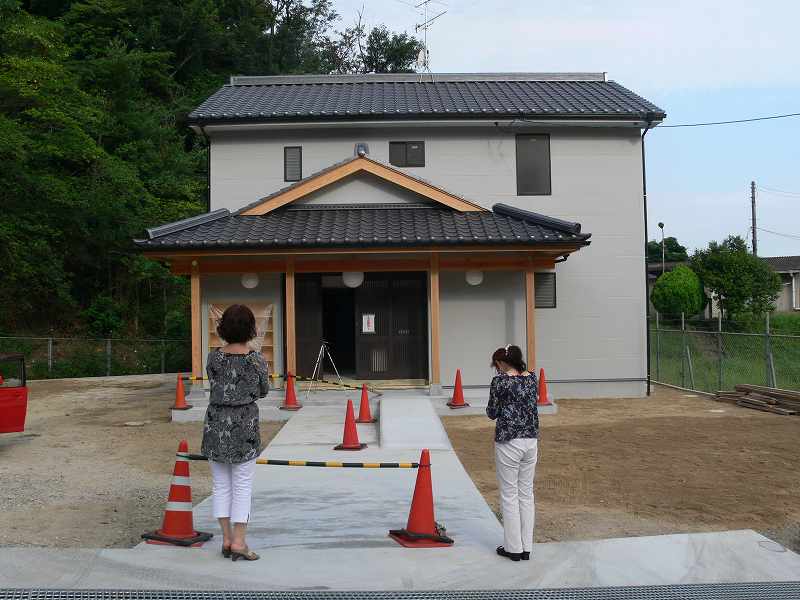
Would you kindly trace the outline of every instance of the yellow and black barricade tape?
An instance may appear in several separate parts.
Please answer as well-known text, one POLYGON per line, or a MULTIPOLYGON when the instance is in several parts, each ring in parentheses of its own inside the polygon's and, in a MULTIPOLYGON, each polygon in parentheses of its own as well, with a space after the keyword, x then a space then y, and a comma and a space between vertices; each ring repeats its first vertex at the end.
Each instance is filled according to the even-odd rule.
MULTIPOLYGON (((311 382, 313 381, 318 383, 342 387, 346 389, 358 391, 361 391, 361 386, 354 385, 341 382, 323 379, 314 379, 296 375, 291 375, 296 381, 311 382)), ((208 377, 199 377, 192 375, 181 375, 181 379, 185 381, 207 381, 208 377)), ((268 376, 271 380, 287 379, 286 375, 275 373, 273 373, 268 376)), ((368 386, 367 388, 369 392, 377 396, 383 396, 382 392, 368 386)))
MULTIPOLYGON (((415 462, 351 462, 329 461, 287 460, 278 459, 258 458, 255 464, 277 466, 310 467, 337 468, 344 468, 399 469, 405 468, 410 469, 415 469, 419 467, 419 463, 415 462)), ((204 455, 180 453, 177 455, 186 459, 204 461, 209 460, 204 455)))
MULTIPOLYGON (((303 382, 314 382, 322 384, 338 386, 350 390, 361 391, 362 387, 359 385, 348 384, 343 382, 334 381, 325 379, 314 379, 297 375, 291 375, 295 380, 303 382)), ((367 386, 369 392, 377 396, 382 396, 383 392, 367 386)), ((285 375, 279 377, 286 379, 285 375)))

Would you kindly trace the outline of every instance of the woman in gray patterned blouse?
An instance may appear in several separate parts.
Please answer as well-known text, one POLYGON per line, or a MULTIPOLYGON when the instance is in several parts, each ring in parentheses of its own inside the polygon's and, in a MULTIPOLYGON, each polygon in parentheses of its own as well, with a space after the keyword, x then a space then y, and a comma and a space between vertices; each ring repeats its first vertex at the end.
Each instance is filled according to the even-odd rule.
POLYGON ((218 334, 227 344, 209 354, 206 369, 210 384, 210 400, 205 417, 202 452, 209 460, 213 481, 213 511, 223 531, 222 556, 233 559, 256 560, 260 557, 248 548, 245 537, 250 515, 252 484, 255 468, 255 461, 260 452, 259 410, 256 401, 268 393, 268 369, 262 355, 248 347, 247 343, 256 336, 255 318, 251 310, 243 305, 232 305, 224 311, 217 328, 218 334))
POLYGON ((533 541, 534 515, 533 483, 538 454, 538 442, 537 377, 527 370, 520 347, 510 345, 493 352, 492 363, 498 374, 491 382, 490 396, 486 411, 488 418, 496 420, 495 435, 495 449, 496 471, 500 491, 504 530, 504 545, 497 548, 497 554, 515 561, 529 560, 533 541))

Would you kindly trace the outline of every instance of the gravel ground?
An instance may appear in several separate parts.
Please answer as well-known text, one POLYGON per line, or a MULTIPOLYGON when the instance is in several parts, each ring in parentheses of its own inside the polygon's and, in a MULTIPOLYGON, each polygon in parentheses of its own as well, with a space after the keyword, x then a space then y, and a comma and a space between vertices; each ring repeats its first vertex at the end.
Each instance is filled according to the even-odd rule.
MULTIPOLYGON (((175 377, 158 375, 29 382, 28 416, 25 433, 0 435, 0 546, 101 547, 131 547, 139 542, 141 533, 160 526, 179 439, 188 439, 190 451, 199 451, 203 423, 172 424, 169 420, 169 408, 174 401, 175 377)), ((210 478, 207 465, 195 461, 191 465, 194 502, 198 502, 210 494, 210 478)), ((282 423, 262 422, 262 442, 267 444, 281 427, 282 423)))
MULTIPOLYGON (((558 415, 542 415, 536 482, 537 541, 558 541, 752 528, 800 553, 800 459, 797 452, 800 439, 800 416, 780 416, 716 402, 708 398, 658 386, 654 395, 646 399, 560 400, 558 415)), ((498 498, 493 455, 493 422, 482 416, 446 417, 444 423, 458 455, 489 504, 498 512, 498 498)))

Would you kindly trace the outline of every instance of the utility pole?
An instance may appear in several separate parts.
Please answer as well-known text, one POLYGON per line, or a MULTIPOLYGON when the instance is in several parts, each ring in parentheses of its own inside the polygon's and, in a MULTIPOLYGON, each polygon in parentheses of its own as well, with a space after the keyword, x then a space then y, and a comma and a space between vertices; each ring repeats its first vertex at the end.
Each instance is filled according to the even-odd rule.
POLYGON ((752 224, 752 245, 753 255, 757 257, 757 236, 756 213, 756 185, 755 181, 751 181, 751 202, 752 224))

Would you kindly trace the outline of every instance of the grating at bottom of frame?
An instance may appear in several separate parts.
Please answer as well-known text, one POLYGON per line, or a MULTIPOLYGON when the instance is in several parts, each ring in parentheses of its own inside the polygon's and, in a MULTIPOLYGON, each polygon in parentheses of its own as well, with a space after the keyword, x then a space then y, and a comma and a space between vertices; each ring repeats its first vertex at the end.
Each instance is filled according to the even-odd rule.
POLYGON ((45 589, 0 589, 0 600, 796 600, 800 599, 800 581, 790 582, 764 582, 584 588, 539 589, 535 590, 381 591, 224 591, 158 590, 67 590, 45 589))

